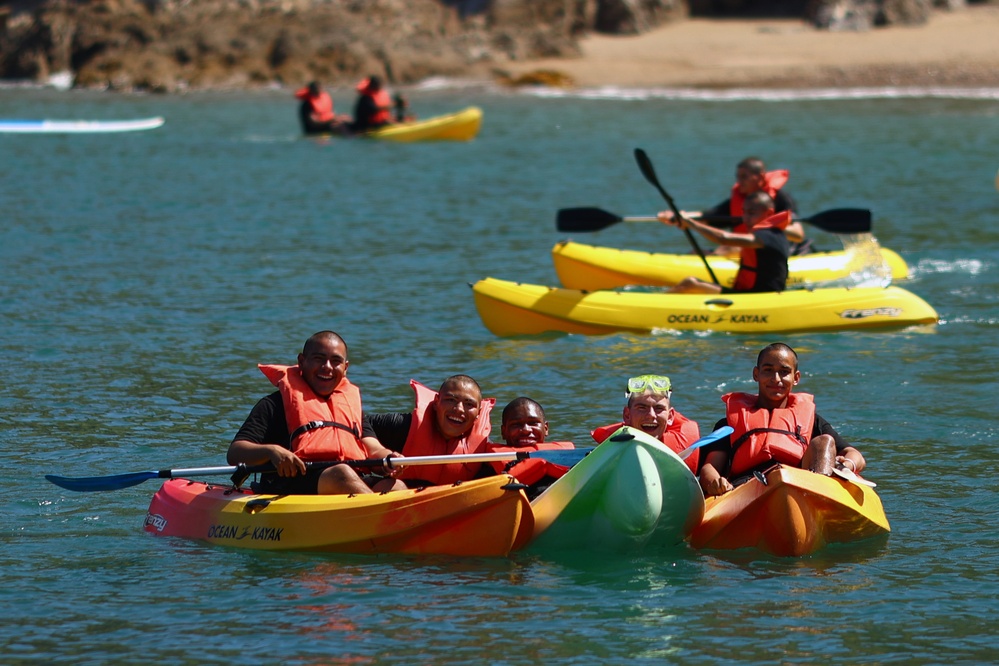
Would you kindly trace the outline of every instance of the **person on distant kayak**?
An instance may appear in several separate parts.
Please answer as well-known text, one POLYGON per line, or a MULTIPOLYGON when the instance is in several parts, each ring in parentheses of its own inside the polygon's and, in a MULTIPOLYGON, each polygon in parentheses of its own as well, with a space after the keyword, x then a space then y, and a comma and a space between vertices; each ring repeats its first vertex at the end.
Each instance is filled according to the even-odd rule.
POLYGON ((388 92, 384 89, 380 78, 376 76, 370 76, 359 83, 356 88, 359 95, 354 107, 354 120, 351 128, 353 132, 360 133, 386 126, 392 123, 393 102, 388 92))
MULTIPOLYGON (((680 211, 684 217, 693 218, 704 216, 731 217, 731 222, 712 220, 709 225, 719 228, 730 229, 736 233, 746 233, 748 229, 740 219, 743 215, 745 199, 758 192, 764 192, 770 196, 774 203, 774 212, 790 211, 792 214, 797 212, 795 200, 782 189, 790 176, 787 170, 767 171, 765 164, 759 157, 747 157, 737 165, 735 183, 732 187, 729 198, 710 209, 702 211, 680 211)), ((811 252, 811 240, 806 238, 801 222, 791 221, 784 232, 792 244, 791 255, 799 255, 811 252)), ((714 253, 730 255, 738 253, 738 247, 720 246, 714 253)), ((659 214, 661 219, 671 220, 673 216, 672 211, 664 211, 659 214)))
POLYGON ((304 134, 340 133, 346 132, 350 118, 335 114, 333 101, 329 94, 320 88, 318 82, 314 81, 295 92, 295 97, 301 101, 299 108, 299 116, 304 134))
MULTIPOLYGON (((549 427, 543 407, 536 401, 530 398, 521 396, 508 403, 502 412, 501 423, 501 436, 504 444, 489 443, 486 450, 490 452, 528 452, 537 451, 570 450, 575 448, 571 442, 547 442, 549 427)), ((519 461, 498 462, 485 466, 485 475, 496 473, 507 473, 529 487, 527 493, 529 498, 535 497, 568 471, 569 467, 535 457, 519 461)))
MULTIPOLYGON (((370 415, 370 423, 379 441, 390 449, 408 456, 471 454, 484 452, 491 432, 490 414, 496 400, 492 398, 483 399, 480 386, 473 378, 466 375, 454 375, 445 380, 437 392, 414 380, 410 382, 415 394, 415 406, 410 413, 382 413, 370 415)), ((411 487, 447 484, 475 478, 482 467, 482 463, 452 463, 454 464, 416 466, 404 470, 397 475, 411 487)))
POLYGON ((758 192, 746 198, 743 208, 743 219, 749 232, 741 233, 725 231, 696 220, 682 217, 678 220, 660 215, 660 220, 679 228, 693 229, 712 242, 740 247, 740 263, 732 288, 726 288, 689 275, 668 291, 675 293, 708 293, 779 292, 785 290, 788 274, 789 243, 783 232, 790 219, 790 211, 774 213, 772 199, 765 192, 758 192))
POLYGON ((346 342, 334 331, 321 331, 311 336, 305 343, 295 366, 259 365, 261 370, 279 390, 258 401, 230 444, 227 455, 228 464, 261 465, 271 463, 277 473, 261 475, 259 491, 277 494, 357 494, 404 489, 406 485, 387 474, 386 478, 359 475, 349 464, 339 464, 316 470, 307 467, 306 462, 376 459, 402 456, 380 445, 362 409, 360 391, 346 377, 348 365, 346 342))
POLYGON ((703 454, 705 461, 700 470, 700 483, 706 495, 720 495, 778 463, 803 468, 829 477, 837 466, 859 473, 865 468, 866 462, 862 454, 842 438, 828 422, 817 413, 813 397, 805 393, 791 393, 800 380, 797 353, 785 343, 774 343, 760 350, 752 377, 758 384, 758 393, 731 393, 721 396, 726 405, 726 417, 716 424, 715 429, 728 425, 735 429, 731 435, 705 447, 703 454))
MULTIPOLYGON (((603 442, 613 433, 623 426, 627 426, 640 430, 662 442, 678 454, 685 450, 700 437, 699 427, 696 422, 685 417, 671 406, 672 387, 670 378, 662 375, 642 375, 628 380, 625 396, 626 402, 622 416, 624 421, 600 427, 592 431, 591 435, 598 444, 603 442)), ((699 461, 699 451, 694 451, 685 461, 692 471, 697 474, 699 461)))

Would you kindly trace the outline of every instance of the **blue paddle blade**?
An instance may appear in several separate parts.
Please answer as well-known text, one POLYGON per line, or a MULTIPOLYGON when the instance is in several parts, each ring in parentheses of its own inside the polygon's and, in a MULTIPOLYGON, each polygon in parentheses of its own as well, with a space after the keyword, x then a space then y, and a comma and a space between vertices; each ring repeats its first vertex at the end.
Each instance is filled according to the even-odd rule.
POLYGON ((686 459, 697 449, 717 441, 732 434, 734 431, 732 427, 726 425, 699 439, 692 444, 680 454, 680 459, 686 459))
POLYGON ((560 449, 536 451, 530 451, 530 458, 539 458, 562 466, 571 467, 582 460, 594 447, 580 447, 573 449, 560 449))
POLYGON ((74 491, 81 492, 116 490, 138 485, 147 480, 158 478, 161 476, 159 471, 150 471, 107 476, 89 477, 66 477, 54 475, 46 475, 45 478, 52 483, 63 488, 74 491))

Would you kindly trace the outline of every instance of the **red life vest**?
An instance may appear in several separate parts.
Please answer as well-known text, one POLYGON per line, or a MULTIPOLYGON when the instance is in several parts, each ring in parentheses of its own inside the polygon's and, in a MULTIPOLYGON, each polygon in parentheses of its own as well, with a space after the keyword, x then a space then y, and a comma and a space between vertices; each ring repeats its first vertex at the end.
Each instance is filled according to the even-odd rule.
MULTIPOLYGON (((698 424, 694 421, 686 418, 675 409, 673 421, 666 429, 659 438, 662 443, 678 454, 685 450, 700 437, 698 424)), ((612 434, 625 425, 623 422, 599 427, 592 431, 591 435, 598 444, 602 443, 612 434)), ((699 464, 700 450, 696 450, 684 461, 695 475, 698 470, 699 464)))
MULTIPOLYGON (((540 458, 529 458, 518 462, 507 470, 508 462, 501 461, 490 463, 497 473, 508 473, 525 485, 532 485, 537 483, 547 476, 557 479, 564 475, 571 467, 556 464, 540 458)), ((489 442, 486 447, 488 452, 511 452, 515 453, 551 450, 570 450, 575 448, 573 442, 546 442, 526 447, 510 447, 489 442)))
POLYGON ((307 86, 299 90, 295 93, 295 97, 308 103, 310 108, 310 116, 313 121, 319 123, 332 121, 335 117, 333 100, 325 91, 321 91, 318 95, 312 96, 307 86))
POLYGON ((279 390, 281 394, 291 443, 291 450, 304 461, 362 460, 368 457, 365 447, 361 444, 362 410, 360 391, 344 377, 330 396, 325 399, 316 395, 302 376, 298 366, 269 365, 259 364, 259 368, 279 390))
MULTIPOLYGON (((459 439, 445 439, 437 427, 433 402, 438 392, 412 380, 410 384, 416 394, 411 426, 402 453, 406 457, 436 455, 471 454, 483 452, 491 432, 490 413, 496 401, 492 398, 484 399, 480 402, 479 413, 469 434, 459 439)), ((404 468, 397 478, 423 480, 435 485, 443 485, 474 478, 481 467, 481 463, 456 463, 444 465, 416 466, 404 468)))
MULTIPOLYGON (((757 248, 747 247, 740 247, 740 264, 733 285, 733 291, 742 292, 752 291, 756 283, 758 261, 757 254, 757 248)), ((768 228, 785 229, 791 221, 792 217, 791 211, 782 211, 773 215, 754 226, 753 230, 768 228)))
POLYGON ((787 407, 770 410, 757 406, 758 398, 757 394, 741 393, 730 393, 721 397, 726 404, 727 421, 734 431, 730 437, 733 452, 728 478, 735 478, 762 464, 772 460, 798 468, 810 440, 815 421, 815 408, 813 397, 806 393, 793 393, 788 396, 787 407))
POLYGON ((356 89, 362 96, 369 97, 372 101, 374 106, 377 110, 367 119, 356 118, 355 120, 365 126, 376 126, 390 123, 392 119, 391 114, 392 102, 391 97, 388 92, 383 88, 373 92, 370 88, 370 80, 364 79, 357 85, 356 89))
MULTIPOLYGON (((789 178, 789 172, 786 170, 777 170, 764 173, 764 184, 763 189, 772 199, 776 197, 777 192, 785 185, 789 178)), ((743 213, 743 207, 746 195, 742 194, 738 187, 738 184, 734 184, 731 190, 729 215, 737 217, 741 217, 743 213)), ((747 233, 746 225, 742 225, 742 229, 737 225, 734 230, 737 233, 747 233)))

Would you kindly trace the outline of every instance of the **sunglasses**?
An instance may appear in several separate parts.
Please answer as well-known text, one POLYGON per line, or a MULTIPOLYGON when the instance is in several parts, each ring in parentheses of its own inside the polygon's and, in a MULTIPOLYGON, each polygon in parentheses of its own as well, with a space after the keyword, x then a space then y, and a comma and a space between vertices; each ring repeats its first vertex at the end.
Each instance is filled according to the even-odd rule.
POLYGON ((649 390, 654 393, 666 395, 669 395, 671 391, 671 382, 668 376, 652 375, 644 375, 628 378, 626 397, 635 394, 639 394, 649 390))

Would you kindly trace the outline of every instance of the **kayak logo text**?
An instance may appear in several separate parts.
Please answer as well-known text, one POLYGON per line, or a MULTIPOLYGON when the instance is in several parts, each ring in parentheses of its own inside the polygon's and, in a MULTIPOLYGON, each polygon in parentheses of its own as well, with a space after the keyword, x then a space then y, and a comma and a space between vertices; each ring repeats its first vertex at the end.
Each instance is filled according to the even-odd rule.
POLYGON ((165 529, 167 522, 165 518, 158 514, 150 514, 148 512, 145 521, 145 526, 149 527, 150 526, 154 528, 157 532, 161 532, 165 529))
POLYGON ((240 528, 234 525, 221 525, 217 524, 209 526, 207 538, 241 540, 247 538, 260 541, 281 541, 281 536, 284 528, 262 527, 250 528, 245 526, 240 532, 240 528))
POLYGON ((712 320, 711 315, 703 314, 672 314, 667 317, 667 323, 690 323, 713 324, 729 321, 734 324, 764 324, 768 323, 769 314, 718 315, 712 320))
POLYGON ((876 316, 897 317, 903 314, 902 308, 886 307, 872 308, 860 310, 845 310, 840 314, 841 318, 850 319, 861 319, 876 316))

